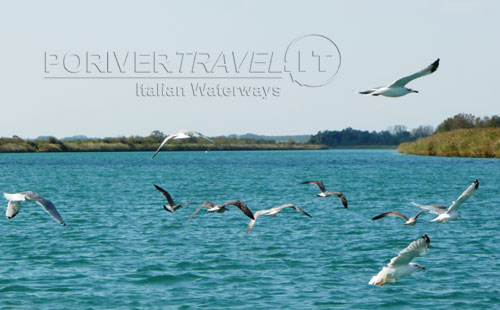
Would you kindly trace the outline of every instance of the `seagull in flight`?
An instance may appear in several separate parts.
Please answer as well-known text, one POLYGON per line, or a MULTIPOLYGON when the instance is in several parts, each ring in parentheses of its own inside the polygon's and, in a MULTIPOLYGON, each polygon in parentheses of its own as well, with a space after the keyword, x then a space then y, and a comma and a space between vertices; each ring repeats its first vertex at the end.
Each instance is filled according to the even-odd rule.
POLYGON ((269 209, 260 210, 254 213, 254 218, 256 219, 251 219, 247 228, 246 233, 248 234, 250 230, 251 230, 257 219, 260 215, 272 216, 276 216, 279 212, 286 208, 291 208, 305 215, 306 216, 311 217, 311 215, 310 215, 300 208, 293 204, 285 204, 280 206, 269 209))
POLYGON ((430 239, 426 234, 418 239, 412 242, 403 250, 399 252, 398 256, 392 258, 388 265, 382 268, 382 270, 376 275, 372 277, 368 284, 381 286, 387 283, 394 283, 398 278, 409 275, 418 269, 425 270, 425 267, 412 262, 411 261, 416 257, 426 252, 430 243, 430 239))
POLYGON ((207 212, 212 213, 223 213, 230 210, 226 206, 233 205, 237 207, 247 216, 251 219, 253 220, 254 219, 254 215, 247 205, 242 202, 238 200, 234 201, 232 201, 221 205, 214 205, 211 201, 207 201, 200 205, 193 213, 188 220, 189 221, 204 207, 208 207, 207 212))
POLYGON ((4 197, 9 201, 7 206, 6 215, 9 220, 15 217, 19 213, 21 206, 21 202, 26 201, 34 201, 45 209, 45 211, 55 219, 60 225, 66 226, 66 225, 61 216, 52 202, 42 197, 38 194, 29 190, 24 192, 14 194, 4 193, 4 197))
POLYGON ((412 204, 421 208, 422 209, 427 210, 431 213, 439 215, 431 221, 446 222, 457 219, 461 217, 458 212, 458 209, 460 205, 473 195, 474 195, 477 190, 479 186, 479 181, 476 179, 456 200, 452 202, 452 203, 446 211, 446 207, 438 205, 423 205, 413 202, 412 204))
POLYGON ((392 211, 383 213, 372 218, 372 220, 377 220, 391 215, 400 217, 404 219, 405 221, 404 225, 414 226, 416 224, 417 220, 417 218, 426 210, 421 210, 413 217, 411 217, 409 218, 402 214, 396 211, 392 211))
POLYGON ((313 184, 317 185, 321 192, 322 193, 317 194, 318 197, 325 197, 333 195, 337 196, 340 200, 344 208, 348 208, 348 203, 346 198, 344 194, 339 192, 335 192, 327 191, 324 186, 323 182, 315 180, 316 181, 307 181, 300 183, 303 184, 313 184))
POLYGON ((210 142, 215 144, 215 142, 206 136, 198 132, 194 131, 188 131, 182 130, 174 134, 172 134, 166 137, 160 145, 152 157, 152 159, 154 159, 160 151, 161 149, 169 140, 174 139, 180 139, 193 138, 191 137, 198 138, 202 138, 210 142))
POLYGON ((163 207, 167 212, 171 212, 172 213, 180 208, 184 205, 191 204, 188 202, 183 202, 180 204, 175 204, 175 203, 170 194, 165 190, 159 186, 153 184, 157 190, 161 192, 164 195, 168 202, 168 205, 163 205, 163 207))
POLYGON ((189 216, 188 222, 204 207, 208 207, 207 212, 211 212, 222 213, 226 211, 228 211, 228 209, 222 205, 215 205, 211 202, 207 200, 203 203, 194 211, 190 217, 189 216))
POLYGON ((424 69, 418 72, 401 78, 395 81, 388 86, 380 87, 359 92, 360 94, 378 96, 380 95, 388 97, 400 97, 406 95, 410 93, 417 93, 419 91, 404 87, 406 84, 413 80, 430 74, 436 71, 439 66, 439 58, 434 62, 428 66, 424 69))

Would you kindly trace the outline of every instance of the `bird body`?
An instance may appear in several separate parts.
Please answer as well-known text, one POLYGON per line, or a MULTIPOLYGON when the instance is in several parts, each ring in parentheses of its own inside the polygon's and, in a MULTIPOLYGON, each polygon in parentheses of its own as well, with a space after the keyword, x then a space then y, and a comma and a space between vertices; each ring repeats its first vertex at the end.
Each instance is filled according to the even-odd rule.
POLYGON ((430 239, 426 234, 420 238, 410 243, 406 248, 399 252, 398 256, 392 258, 388 265, 382 268, 382 270, 376 275, 371 278, 368 284, 381 286, 387 283, 394 283, 398 278, 409 275, 418 269, 425 270, 425 267, 412 262, 411 261, 416 257, 426 252, 430 243, 430 239))
POLYGON ((21 202, 26 201, 34 201, 45 209, 45 211, 55 219, 60 225, 66 226, 66 225, 61 216, 52 202, 42 197, 38 194, 29 190, 24 192, 14 194, 4 193, 4 197, 9 201, 7 206, 6 215, 9 220, 15 217, 19 213, 21 206, 21 202))
POLYGON ((405 87, 406 84, 415 79, 432 73, 436 71, 439 66, 439 59, 438 59, 430 65, 424 69, 416 73, 406 76, 395 81, 387 86, 375 88, 359 92, 360 94, 378 96, 380 95, 388 97, 400 97, 410 93, 418 93, 418 91, 405 87))

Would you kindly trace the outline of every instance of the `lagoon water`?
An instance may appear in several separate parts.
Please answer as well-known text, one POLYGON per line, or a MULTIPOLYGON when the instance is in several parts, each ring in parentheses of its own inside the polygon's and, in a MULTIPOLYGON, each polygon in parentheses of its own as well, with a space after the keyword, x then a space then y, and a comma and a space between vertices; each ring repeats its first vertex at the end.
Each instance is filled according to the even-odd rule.
POLYGON ((393 150, 330 150, 325 151, 203 152, 163 152, 153 161, 150 153, 0 154, 0 190, 4 192, 34 191, 54 202, 68 226, 62 227, 34 203, 24 203, 20 212, 12 221, 0 216, 0 309, 349 309, 500 309, 500 161, 488 159, 442 158, 401 155, 393 150), (423 234, 430 235, 431 245, 427 254, 414 260, 428 269, 382 287, 370 287, 367 282, 402 249, 423 234), (397 210, 410 217, 419 211, 410 202, 450 204, 476 178, 480 180, 479 192, 460 207, 462 220, 443 224, 428 222, 435 216, 425 212, 414 227, 404 227, 402 219, 391 217, 372 222, 371 217, 388 210, 397 210), (254 211, 287 203, 295 203, 313 216, 308 218, 292 210, 285 210, 276 217, 260 217, 250 234, 244 234, 249 220, 236 208, 222 214, 198 213, 189 224, 187 219, 197 206, 205 200, 221 203, 241 199, 254 211), (322 179, 327 189, 342 191, 349 199, 349 209, 344 209, 336 197, 318 198, 316 186, 298 184, 309 179, 322 179), (176 201, 189 201, 195 203, 172 214, 163 211, 164 198, 152 185, 157 184, 168 190, 176 201))

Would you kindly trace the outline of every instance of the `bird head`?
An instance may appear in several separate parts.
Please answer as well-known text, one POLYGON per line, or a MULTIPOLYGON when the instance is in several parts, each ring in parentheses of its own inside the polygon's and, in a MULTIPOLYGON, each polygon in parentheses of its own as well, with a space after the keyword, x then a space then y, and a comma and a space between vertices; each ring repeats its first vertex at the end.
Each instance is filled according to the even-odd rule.
POLYGON ((411 266, 416 269, 426 270, 426 267, 424 266, 419 265, 415 263, 410 263, 410 267, 411 266))
POLYGON ((479 184, 479 182, 477 178, 474 182, 476 190, 478 188, 479 184))

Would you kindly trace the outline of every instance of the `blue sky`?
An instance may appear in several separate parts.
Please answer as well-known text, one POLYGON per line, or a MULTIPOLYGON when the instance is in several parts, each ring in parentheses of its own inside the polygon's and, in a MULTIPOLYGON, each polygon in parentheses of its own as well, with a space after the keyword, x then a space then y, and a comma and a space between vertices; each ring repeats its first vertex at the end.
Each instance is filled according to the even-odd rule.
POLYGON ((0 52, 3 118, 0 124, 0 136, 16 135, 31 138, 43 135, 62 137, 80 134, 99 137, 112 136, 146 135, 157 129, 168 133, 183 129, 197 130, 211 136, 217 135, 253 133, 275 135, 315 133, 320 130, 338 130, 348 127, 366 130, 381 130, 400 123, 411 129, 421 125, 437 125, 446 118, 462 112, 479 116, 499 114, 499 98, 496 75, 500 68, 500 41, 498 37, 500 6, 499 1, 452 1, 311 1, 296 3, 284 1, 180 1, 167 3, 163 1, 45 1, 2 1, 0 13, 3 43, 0 52), (196 80, 78 79, 47 79, 44 70, 44 53, 100 53, 107 51, 127 52, 174 51, 262 51, 282 54, 293 39, 304 34, 322 34, 336 43, 342 55, 342 64, 333 81, 322 87, 299 87, 285 78, 280 80, 204 81, 212 85, 279 87, 280 96, 265 99, 233 97, 141 97, 136 95, 136 84, 164 82, 171 86, 188 87, 196 80), (422 69, 439 57, 441 61, 440 68, 434 74, 411 82, 408 86, 421 92, 398 98, 360 96, 357 91, 390 83, 395 79, 422 69))

